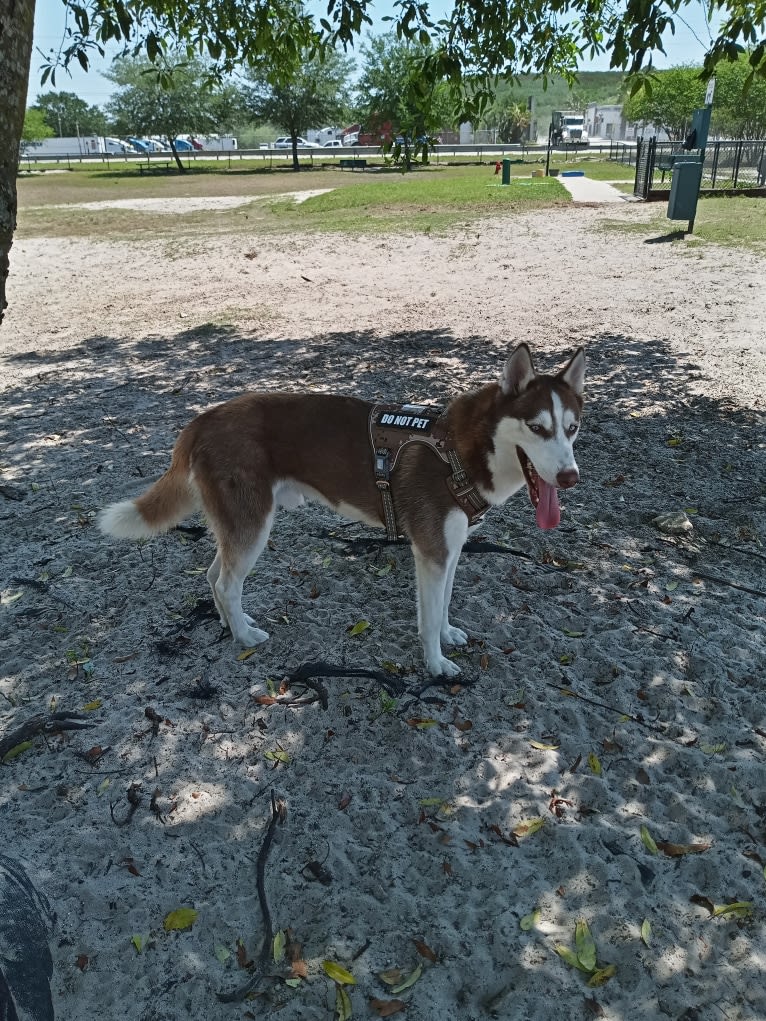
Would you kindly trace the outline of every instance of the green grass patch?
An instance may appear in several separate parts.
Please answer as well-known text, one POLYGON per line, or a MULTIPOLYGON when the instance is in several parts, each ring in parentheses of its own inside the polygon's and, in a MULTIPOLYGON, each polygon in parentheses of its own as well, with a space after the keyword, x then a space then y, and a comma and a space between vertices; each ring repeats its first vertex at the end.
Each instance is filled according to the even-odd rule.
POLYGON ((601 222, 602 229, 613 232, 644 235, 648 239, 660 237, 678 232, 678 236, 672 243, 690 246, 705 242, 760 251, 766 250, 766 200, 733 195, 732 197, 710 198, 701 197, 698 203, 693 235, 681 236, 687 225, 684 221, 670 221, 666 217, 667 206, 665 202, 655 203, 656 215, 639 223, 620 220, 605 220, 601 222))
POLYGON ((499 178, 485 168, 459 168, 460 173, 428 173, 409 175, 395 175, 318 196, 298 206, 286 203, 272 206, 273 215, 292 221, 298 220, 306 229, 351 231, 442 230, 457 222, 511 210, 569 204, 570 196, 556 180, 526 177, 512 179, 510 185, 502 186, 499 178))
POLYGON ((565 159, 558 156, 551 160, 550 166, 560 171, 571 170, 583 171, 587 177, 594 180, 609 181, 634 181, 635 169, 626 164, 593 157, 582 157, 565 159))
POLYGON ((218 175, 203 174, 146 177, 127 176, 108 171, 84 171, 20 181, 19 236, 119 237, 123 240, 170 237, 190 237, 210 234, 279 231, 333 231, 389 233, 404 230, 437 232, 466 221, 509 211, 570 204, 570 196, 556 179, 533 178, 526 168, 505 187, 494 173, 494 165, 421 168, 405 175, 397 171, 343 172, 332 168, 310 172, 235 172, 218 175), (234 208, 191 211, 173 205, 172 198, 199 198, 219 196, 243 196, 254 200, 234 208), (82 208, 82 203, 116 199, 167 198, 164 209, 82 208), (290 193, 321 188, 333 189, 299 204, 289 198, 290 193))

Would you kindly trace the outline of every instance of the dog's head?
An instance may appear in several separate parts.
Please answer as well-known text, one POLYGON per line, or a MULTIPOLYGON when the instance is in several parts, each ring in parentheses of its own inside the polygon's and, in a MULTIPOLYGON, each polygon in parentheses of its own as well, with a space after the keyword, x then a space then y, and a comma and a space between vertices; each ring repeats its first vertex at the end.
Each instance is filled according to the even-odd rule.
POLYGON ((535 371, 529 348, 524 343, 516 348, 506 361, 500 383, 503 417, 501 425, 505 441, 512 445, 524 476, 531 502, 535 506, 537 526, 546 529, 556 527, 561 519, 556 489, 571 489, 579 480, 579 470, 573 454, 573 444, 578 434, 582 410, 585 361, 583 349, 579 348, 566 366, 556 375, 538 375, 535 371))

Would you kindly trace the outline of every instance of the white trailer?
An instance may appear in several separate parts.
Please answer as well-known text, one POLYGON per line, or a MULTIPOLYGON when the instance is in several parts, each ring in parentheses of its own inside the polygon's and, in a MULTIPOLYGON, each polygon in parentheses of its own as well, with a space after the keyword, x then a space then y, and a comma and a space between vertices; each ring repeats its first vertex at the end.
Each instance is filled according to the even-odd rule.
POLYGON ((107 150, 104 139, 100 136, 91 136, 63 137, 50 138, 26 143, 24 155, 37 158, 50 156, 57 157, 104 154, 107 150))
POLYGON ((229 151, 238 149, 238 143, 236 137, 225 135, 213 135, 202 139, 203 149, 210 151, 229 151))

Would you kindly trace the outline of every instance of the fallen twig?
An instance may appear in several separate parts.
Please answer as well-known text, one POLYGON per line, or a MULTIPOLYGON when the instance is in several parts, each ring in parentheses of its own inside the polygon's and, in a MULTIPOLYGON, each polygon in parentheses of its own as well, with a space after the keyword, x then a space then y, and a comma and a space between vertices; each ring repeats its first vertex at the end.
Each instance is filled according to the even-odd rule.
POLYGON ((766 592, 738 584, 729 580, 706 574, 694 570, 695 577, 698 577, 714 583, 730 587, 751 594, 764 598, 766 598, 766 592))
POLYGON ((190 840, 190 844, 194 850, 200 860, 202 866, 203 872, 207 872, 205 860, 203 855, 201 851, 197 845, 194 841, 190 840))
POLYGON ((129 807, 126 817, 120 821, 116 818, 114 812, 115 803, 110 801, 110 815, 114 823, 119 827, 127 825, 131 820, 136 810, 142 801, 139 793, 140 784, 136 783, 132 783, 128 789, 126 797, 129 803, 129 807))
POLYGON ((725 550, 729 552, 737 553, 746 557, 749 559, 756 558, 766 560, 766 554, 760 552, 756 550, 734 546, 721 542, 710 542, 709 544, 725 550))
POLYGON ((568 697, 574 698, 594 707, 600 708, 619 715, 630 721, 648 729, 662 733, 662 727, 655 722, 648 722, 640 717, 624 711, 623 709, 594 700, 575 691, 568 687, 550 682, 546 682, 547 686, 568 697))
MULTIPOLYGON (((337 542, 351 549, 364 552, 384 547, 396 546, 409 547, 411 542, 405 538, 390 540, 384 537, 357 538, 353 537, 347 538, 331 533, 325 530, 317 538, 337 542)), ((551 571, 561 569, 545 564, 539 563, 535 556, 526 552, 499 544, 484 540, 472 540, 465 543, 461 552, 469 554, 496 553, 513 556, 527 560, 543 570, 551 571)))
POLYGON ((343 666, 336 666, 320 661, 316 661, 303 664, 287 676, 289 685, 301 683, 318 691, 323 708, 327 708, 327 697, 324 691, 324 698, 316 686, 310 683, 310 679, 317 676, 334 677, 367 677, 378 681, 391 696, 400 696, 407 691, 403 681, 382 671, 376 670, 343 666))
POLYGON ((285 821, 287 812, 286 803, 280 799, 276 799, 272 790, 271 795, 272 814, 256 864, 256 885, 263 922, 263 940, 258 959, 256 972, 244 986, 230 993, 218 993, 216 998, 225 1003, 241 1002, 256 989, 265 976, 273 941, 273 929, 271 915, 265 889, 265 872, 266 864, 277 826, 285 821))
POLYGON ((66 730, 76 730, 90 728, 97 724, 89 721, 87 716, 74 712, 56 712, 48 714, 39 714, 31 718, 15 730, 10 731, 7 735, 0 740, 0 760, 13 748, 39 734, 53 734, 66 730))
POLYGON ((410 692, 415 698, 427 702, 434 702, 439 700, 433 698, 429 698, 425 699, 422 697, 425 691, 432 687, 451 689, 454 687, 472 687, 477 681, 467 678, 461 674, 456 676, 449 676, 443 675, 439 677, 432 677, 416 691, 410 692))

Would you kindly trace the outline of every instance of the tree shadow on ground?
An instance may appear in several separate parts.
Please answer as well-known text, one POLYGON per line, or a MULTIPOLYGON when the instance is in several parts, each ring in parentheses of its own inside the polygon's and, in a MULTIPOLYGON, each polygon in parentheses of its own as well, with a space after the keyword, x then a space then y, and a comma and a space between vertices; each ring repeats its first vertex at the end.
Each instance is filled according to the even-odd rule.
MULTIPOLYGON (((215 957, 212 946, 257 948, 259 921, 252 863, 269 817, 268 790, 274 786, 287 801, 292 825, 272 854, 266 880, 276 928, 292 927, 309 961, 336 958, 351 967, 365 996, 389 997, 374 975, 395 963, 407 974, 419 961, 410 938, 421 937, 439 956, 406 996, 422 1018, 550 1018, 581 1018, 585 1010, 619 1020, 762 1017, 763 891, 763 600, 764 458, 757 414, 706 395, 700 369, 661 342, 601 333, 588 344, 587 407, 577 453, 583 480, 567 497, 562 528, 551 534, 536 532, 523 495, 488 516, 484 537, 510 550, 462 557, 453 614, 474 638, 460 662, 470 687, 387 705, 366 681, 328 682, 328 709, 263 707, 250 699, 310 658, 374 667, 393 662, 410 689, 421 684, 408 551, 383 544, 362 550, 348 540, 379 537, 361 526, 343 527, 323 509, 280 517, 247 598, 269 622, 272 639, 243 661, 204 610, 209 539, 177 532, 146 547, 109 543, 92 526, 98 506, 133 494, 165 469, 175 435, 195 412, 245 389, 329 390, 367 397, 437 402, 497 377, 506 351, 478 336, 459 340, 446 331, 336 332, 309 339, 254 340, 231 327, 211 324, 168 337, 93 336, 66 353, 15 355, 24 380, 6 393, 0 438, 8 477, 24 498, 0 504, 5 541, 3 731, 28 709, 101 700, 98 739, 106 754, 90 764, 75 755, 88 746, 60 741, 19 759, 2 807, 14 832, 30 838, 62 920, 55 960, 59 1014, 75 1017, 78 993, 100 984, 110 1018, 215 1016, 215 992, 239 984, 242 972, 215 957), (555 944, 573 947, 575 921, 587 917, 602 963, 617 963, 617 975, 600 989, 557 957, 555 944), (205 922, 178 940, 160 927, 166 909, 196 904, 205 922), (692 895, 754 903, 755 917, 709 919, 692 895), (685 509, 695 526, 689 537, 667 536, 651 525, 660 511, 685 509), (640 838, 641 824, 658 840, 712 847, 675 858, 651 854, 640 838), (142 790, 141 806, 126 830, 110 819, 108 797, 121 820, 131 782, 142 790), (130 934, 151 931, 152 945, 136 970, 130 934), (333 879, 329 888, 306 877, 304 864, 320 859, 333 879), (125 960, 117 974, 97 948, 114 945, 125 960), (347 631, 361 617, 374 622, 361 638, 347 631), (148 703, 161 711, 156 728, 143 715, 148 703), (79 952, 92 954, 88 973, 75 967, 79 952), (644 918, 653 924, 649 946, 639 936, 644 918), (60 862, 73 826, 81 836, 60 862), (263 756, 281 748, 290 765, 263 756), (526 836, 524 827, 539 818, 543 828, 526 836), (128 857, 140 875, 115 865, 128 857), (115 794, 96 794, 108 779, 115 794)), ((326 1018, 324 984, 316 978, 297 992, 271 988, 270 1017, 326 1018)), ((541 350, 538 370, 559 367, 541 350)))

